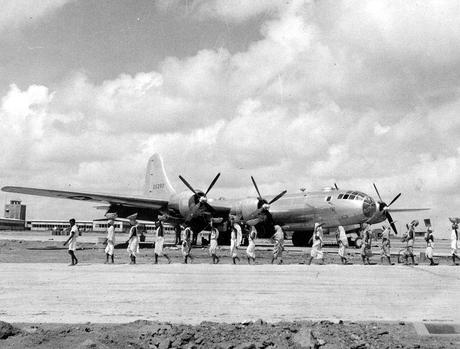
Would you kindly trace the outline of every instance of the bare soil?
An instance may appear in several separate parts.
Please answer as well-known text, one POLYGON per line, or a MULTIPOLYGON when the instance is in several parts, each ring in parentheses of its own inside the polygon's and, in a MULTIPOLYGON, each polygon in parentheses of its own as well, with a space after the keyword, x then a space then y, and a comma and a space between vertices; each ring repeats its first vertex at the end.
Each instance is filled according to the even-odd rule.
POLYGON ((16 325, 17 333, 0 341, 0 348, 160 348, 247 348, 320 348, 324 349, 341 348, 458 348, 460 344, 459 339, 454 337, 419 337, 411 324, 397 323, 377 323, 331 322, 327 321, 315 322, 291 322, 269 323, 259 320, 251 322, 226 324, 222 323, 204 322, 196 326, 166 323, 151 322, 140 320, 132 323, 111 325, 89 323, 72 325, 42 324, 35 325, 25 324, 16 325))

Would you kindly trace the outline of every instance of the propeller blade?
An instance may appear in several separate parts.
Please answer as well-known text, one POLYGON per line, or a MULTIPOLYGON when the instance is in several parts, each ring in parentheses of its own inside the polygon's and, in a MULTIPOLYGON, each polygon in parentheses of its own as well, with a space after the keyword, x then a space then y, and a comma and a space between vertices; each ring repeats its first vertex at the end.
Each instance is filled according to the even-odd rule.
POLYGON ((261 200, 263 200, 258 188, 258 187, 252 175, 251 177, 252 181, 255 188, 258 194, 258 198, 261 200))
POLYGON ((386 211, 386 217, 391 227, 395 233, 396 234, 398 234, 397 231, 396 227, 392 218, 388 211, 386 211))
POLYGON ((337 191, 338 189, 339 191, 338 185, 337 187, 337 183, 334 183, 334 185, 337 191))
POLYGON ((284 190, 284 191, 280 193, 274 198, 269 202, 268 201, 268 205, 270 205, 275 202, 287 193, 287 190, 284 190))
POLYGON ((377 188, 374 182, 373 185, 377 194, 379 198, 380 202, 384 202, 383 201, 377 188))
POLYGON ((391 209, 391 208, 387 211, 390 212, 410 212, 423 211, 430 210, 430 208, 412 208, 404 209, 406 208, 396 209, 391 209))
POLYGON ((206 196, 215 184, 220 176, 220 174, 219 172, 209 186, 206 192, 205 191, 205 196, 206 196))
POLYGON ((197 195, 197 193, 189 183, 180 175, 179 176, 179 177, 184 184, 196 195, 197 195))
POLYGON ((401 193, 400 193, 390 202, 391 203, 387 205, 387 207, 391 206, 401 195, 401 193))

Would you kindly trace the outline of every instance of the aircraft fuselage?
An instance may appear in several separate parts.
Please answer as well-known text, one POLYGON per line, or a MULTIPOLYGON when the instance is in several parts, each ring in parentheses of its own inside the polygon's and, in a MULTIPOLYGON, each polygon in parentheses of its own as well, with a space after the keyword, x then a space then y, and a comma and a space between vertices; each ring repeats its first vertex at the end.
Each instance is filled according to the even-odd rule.
POLYGON ((368 223, 372 220, 374 224, 386 219, 377 212, 377 207, 375 201, 368 195, 358 191, 329 189, 325 189, 321 191, 307 192, 302 192, 294 194, 287 194, 270 207, 270 211, 275 221, 280 223, 288 230, 296 231, 313 230, 315 223, 324 223, 324 228, 334 228, 340 225, 344 227, 359 224, 368 223))

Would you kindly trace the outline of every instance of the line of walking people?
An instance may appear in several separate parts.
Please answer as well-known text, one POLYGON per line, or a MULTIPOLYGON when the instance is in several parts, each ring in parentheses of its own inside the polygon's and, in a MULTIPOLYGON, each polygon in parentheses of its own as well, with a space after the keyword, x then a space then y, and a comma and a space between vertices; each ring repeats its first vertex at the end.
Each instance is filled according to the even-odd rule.
MULTIPOLYGON (((407 225, 407 232, 401 237, 405 245, 398 253, 397 263, 409 264, 409 258, 413 265, 417 265, 414 253, 415 229, 419 224, 418 220, 414 220, 407 225)), ((322 223, 315 223, 314 230, 310 242, 312 246, 306 258, 305 264, 310 265, 314 260, 319 264, 325 264, 323 248, 324 242, 322 223)), ((137 214, 128 217, 131 226, 127 241, 127 250, 130 260, 130 264, 136 264, 136 259, 139 253, 139 237, 137 220, 137 214)), ((240 261, 239 251, 242 241, 242 228, 231 216, 230 223, 230 254, 233 265, 240 261)), ((363 264, 371 264, 373 235, 370 225, 364 224, 360 233, 361 244, 360 249, 360 255, 363 264)), ((383 225, 380 237, 380 258, 382 264, 394 265, 391 259, 391 244, 390 239, 391 227, 383 225)), ((275 233, 271 238, 273 246, 272 264, 276 262, 282 265, 284 247, 285 233, 279 225, 274 226, 275 233)), ((192 263, 194 258, 192 254, 192 245, 193 233, 190 227, 185 223, 182 233, 181 250, 184 264, 192 263)), ((156 224, 156 236, 154 252, 154 263, 157 264, 160 257, 165 257, 168 263, 172 261, 164 249, 164 225, 159 220, 156 224)), ((348 258, 347 250, 349 243, 344 227, 338 226, 336 233, 336 237, 338 245, 338 254, 342 264, 353 264, 348 258)), ((106 263, 114 263, 115 239, 114 219, 109 217, 105 252, 106 256, 106 263)), ((425 254, 431 265, 439 265, 434 260, 434 236, 431 224, 428 219, 425 223, 427 227, 424 238, 426 242, 425 254)), ((78 230, 74 219, 70 219, 70 235, 64 245, 69 244, 69 254, 71 258, 71 265, 75 265, 79 262, 75 255, 78 230)), ((213 264, 219 264, 218 248, 219 230, 210 222, 210 230, 209 253, 213 264)), ((250 227, 246 252, 247 264, 256 263, 256 248, 257 231, 255 227, 250 227)), ((453 221, 450 239, 451 243, 451 255, 453 264, 458 265, 458 223, 453 221)))
MULTIPOLYGON (((139 252, 139 236, 136 215, 132 215, 128 217, 131 226, 126 243, 127 243, 127 250, 130 260, 130 264, 136 264, 136 259, 139 252)), ((183 259, 183 264, 192 263, 194 259, 192 252, 193 233, 191 227, 186 223, 184 223, 184 228, 182 232, 182 239, 176 239, 176 243, 180 242, 183 259)), ((231 218, 230 223, 231 230, 230 251, 233 265, 240 261, 238 251, 242 241, 242 230, 240 225, 231 218)), ((163 257, 171 264, 171 258, 164 252, 164 227, 162 221, 156 223, 156 235, 154 253, 154 264, 157 264, 159 257, 163 257)), ((210 223, 210 231, 209 252, 213 264, 217 264, 221 261, 218 255, 218 248, 219 230, 215 227, 212 221, 210 223)), ((113 218, 108 220, 106 255, 106 264, 110 260, 114 264, 114 251, 115 245, 114 222, 113 218)), ((255 246, 255 241, 257 237, 256 229, 253 226, 248 235, 248 245, 246 249, 246 253, 248 264, 256 263, 255 246)))
MULTIPOLYGON (((418 265, 415 260, 414 250, 415 234, 415 229, 419 224, 418 220, 414 220, 407 225, 407 231, 402 237, 401 241, 406 244, 398 251, 397 262, 400 263, 418 265)), ((324 254, 322 250, 324 242, 322 224, 316 222, 312 238, 312 247, 310 251, 310 255, 306 262, 308 266, 314 259, 318 261, 318 264, 324 264, 324 254)), ((359 240, 361 241, 360 252, 361 259, 363 264, 371 264, 370 259, 373 255, 372 248, 372 244, 373 234, 369 224, 364 224, 361 231, 359 240)), ((391 228, 383 224, 380 236, 381 243, 380 246, 380 258, 382 265, 386 261, 390 266, 395 264, 391 259, 391 245, 390 238, 391 228)), ((431 266, 439 265, 434 260, 434 235, 430 220, 425 220, 426 230, 424 235, 424 239, 426 243, 425 256, 429 261, 431 266)), ((339 226, 336 233, 336 237, 338 245, 338 254, 341 259, 342 264, 352 264, 347 258, 346 250, 349 246, 348 238, 343 227, 339 226)), ((453 222, 450 238, 450 253, 453 265, 459 265, 458 244, 458 223, 453 222)))

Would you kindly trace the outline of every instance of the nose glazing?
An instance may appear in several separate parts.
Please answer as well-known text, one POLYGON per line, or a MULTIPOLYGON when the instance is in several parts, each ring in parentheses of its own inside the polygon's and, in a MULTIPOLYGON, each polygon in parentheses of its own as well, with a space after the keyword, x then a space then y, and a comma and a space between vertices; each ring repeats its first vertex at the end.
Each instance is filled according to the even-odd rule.
POLYGON ((371 197, 367 196, 366 196, 363 202, 363 212, 364 216, 369 218, 373 216, 376 212, 376 204, 374 200, 371 197))

